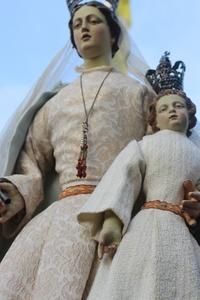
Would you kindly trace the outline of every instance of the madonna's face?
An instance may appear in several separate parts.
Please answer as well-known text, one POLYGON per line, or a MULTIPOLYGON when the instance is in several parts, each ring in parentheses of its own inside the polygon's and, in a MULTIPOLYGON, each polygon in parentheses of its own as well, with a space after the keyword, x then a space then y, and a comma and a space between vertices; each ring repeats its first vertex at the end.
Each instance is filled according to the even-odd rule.
POLYGON ((97 57, 102 56, 106 54, 111 53, 112 41, 110 32, 109 27, 105 18, 103 14, 96 7, 90 6, 85 5, 78 9, 75 14, 73 18, 72 25, 75 44, 77 49, 79 53, 83 58, 88 59, 97 57))
POLYGON ((156 106, 156 119, 157 123, 156 125, 160 130, 167 129, 178 131, 186 133, 189 124, 188 109, 187 110, 185 99, 178 95, 174 94, 170 95, 166 95, 160 98, 157 103, 156 106))

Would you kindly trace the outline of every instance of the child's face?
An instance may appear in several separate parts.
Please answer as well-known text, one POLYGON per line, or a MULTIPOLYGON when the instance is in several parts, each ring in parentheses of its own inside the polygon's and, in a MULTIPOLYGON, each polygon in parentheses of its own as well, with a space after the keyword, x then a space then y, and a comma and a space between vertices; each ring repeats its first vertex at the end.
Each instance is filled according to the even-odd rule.
POLYGON ((156 119, 157 123, 156 125, 160 130, 167 129, 186 133, 188 128, 189 122, 188 110, 186 106, 185 99, 180 96, 175 94, 170 94, 172 95, 166 95, 160 98, 157 103, 156 106, 156 119))

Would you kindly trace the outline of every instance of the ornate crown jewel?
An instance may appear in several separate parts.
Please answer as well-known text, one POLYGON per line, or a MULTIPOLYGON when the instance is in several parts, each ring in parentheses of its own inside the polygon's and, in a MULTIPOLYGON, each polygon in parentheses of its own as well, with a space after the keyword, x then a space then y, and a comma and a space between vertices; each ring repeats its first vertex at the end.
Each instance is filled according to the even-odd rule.
POLYGON ((174 66, 172 68, 171 62, 169 58, 170 52, 166 51, 162 57, 161 56, 160 62, 156 69, 157 70, 148 70, 146 74, 146 77, 157 94, 164 91, 169 89, 183 91, 183 85, 184 73, 186 69, 185 64, 181 61, 179 61, 175 62, 174 66))
POLYGON ((71 14, 73 13, 74 9, 78 6, 83 4, 87 4, 91 2, 93 2, 94 4, 94 2, 103 4, 105 6, 113 12, 115 12, 117 8, 119 1, 120 0, 102 0, 94 1, 90 0, 92 1, 86 0, 66 0, 68 8, 71 14))

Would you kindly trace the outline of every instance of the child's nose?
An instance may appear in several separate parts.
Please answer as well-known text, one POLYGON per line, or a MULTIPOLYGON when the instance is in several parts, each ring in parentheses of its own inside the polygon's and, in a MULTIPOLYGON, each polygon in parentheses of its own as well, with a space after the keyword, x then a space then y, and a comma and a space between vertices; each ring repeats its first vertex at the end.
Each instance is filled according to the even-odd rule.
POLYGON ((176 111, 175 107, 172 106, 171 108, 170 106, 169 113, 174 112, 176 111))

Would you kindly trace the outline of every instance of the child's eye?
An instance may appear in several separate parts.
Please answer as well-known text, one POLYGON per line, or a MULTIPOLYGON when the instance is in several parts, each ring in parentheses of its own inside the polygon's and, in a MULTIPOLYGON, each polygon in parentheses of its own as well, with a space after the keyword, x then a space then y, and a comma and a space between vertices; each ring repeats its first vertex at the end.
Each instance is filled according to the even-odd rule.
POLYGON ((180 104, 176 104, 176 108, 184 108, 184 105, 180 104))
POLYGON ((161 113, 165 111, 166 111, 166 107, 162 107, 161 109, 160 107, 159 113, 161 113))

